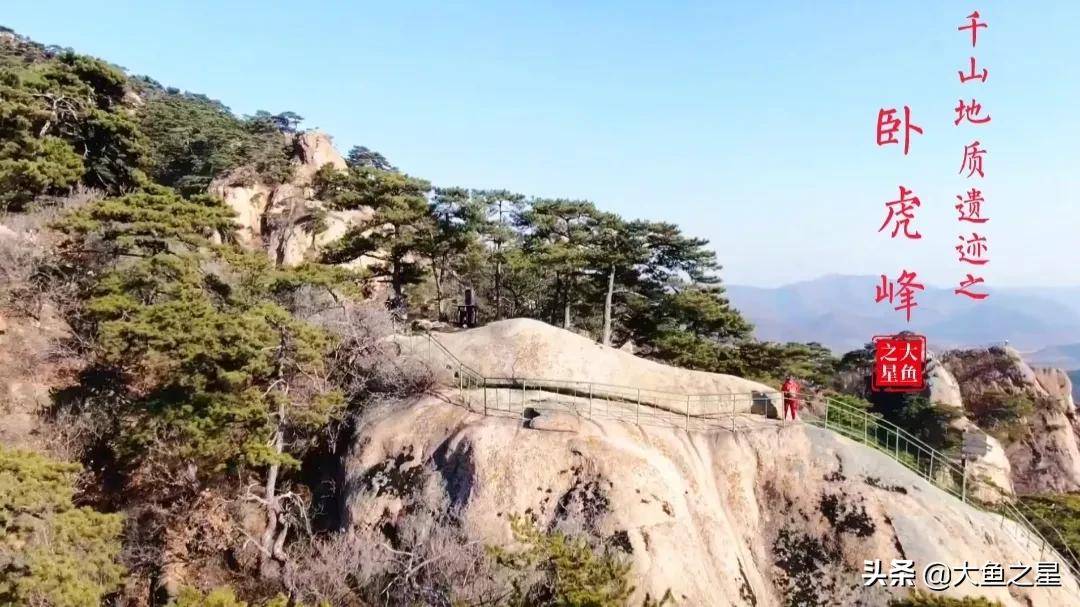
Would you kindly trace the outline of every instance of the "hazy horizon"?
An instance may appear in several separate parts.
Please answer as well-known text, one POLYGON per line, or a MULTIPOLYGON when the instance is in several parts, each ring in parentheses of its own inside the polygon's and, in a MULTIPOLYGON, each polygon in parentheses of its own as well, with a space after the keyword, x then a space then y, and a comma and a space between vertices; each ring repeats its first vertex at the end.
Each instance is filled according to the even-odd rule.
MULTIPOLYGON (((803 283, 809 283, 836 277, 843 278, 867 279, 872 287, 873 280, 879 280, 880 275, 846 273, 842 272, 828 272, 805 278, 797 278, 789 281, 764 284, 745 282, 735 282, 725 277, 722 283, 726 285, 766 289, 773 289, 787 287, 803 283)), ((998 285, 994 287, 987 287, 1009 290, 1025 290, 1048 289, 1059 290, 1080 289, 1080 280, 1076 283, 1055 285, 1039 284, 998 285)), ((954 288, 953 285, 941 284, 928 281, 922 281, 926 287, 939 289, 954 288)))
POLYGON ((173 86, 219 99, 239 113, 292 110, 334 137, 341 152, 358 143, 380 151, 405 171, 444 186, 499 187, 539 196, 586 198, 625 216, 668 220, 713 243, 727 283, 775 287, 832 273, 873 276, 915 269, 924 283, 953 287, 967 271, 953 251, 959 232, 953 197, 973 185, 984 190, 989 221, 976 229, 990 239, 990 263, 979 270, 988 288, 1080 285, 1080 267, 1071 248, 1080 221, 1075 143, 1080 139, 1080 122, 1075 115, 1077 81, 1046 68, 1080 59, 1080 45, 1072 30, 1080 14, 1078 2, 1047 2, 1036 11, 1020 3, 985 1, 972 6, 923 1, 903 5, 853 2, 718 6, 710 3, 594 3, 553 7, 433 3, 336 7, 239 3, 43 3, 17 0, 6 4, 2 24, 46 44, 72 46, 173 86), (910 155, 873 144, 877 110, 909 105, 926 134, 915 137, 910 155), (915 221, 923 240, 893 240, 876 231, 900 183, 912 188, 924 203, 915 221), (957 176, 963 146, 975 137, 987 148, 986 179, 975 182, 957 176), (984 126, 952 125, 954 107, 960 97, 978 100, 993 120, 984 126), (960 85, 956 75, 973 53, 991 73, 987 83, 960 85), (957 28, 974 7, 988 24, 975 50, 957 28), (290 28, 254 27, 252 23, 290 24, 290 28))

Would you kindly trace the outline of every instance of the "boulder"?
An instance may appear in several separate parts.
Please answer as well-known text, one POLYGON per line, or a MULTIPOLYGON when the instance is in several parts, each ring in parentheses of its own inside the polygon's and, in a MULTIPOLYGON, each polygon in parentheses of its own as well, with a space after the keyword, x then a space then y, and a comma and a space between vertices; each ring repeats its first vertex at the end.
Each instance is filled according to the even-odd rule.
POLYGON ((259 248, 262 244, 262 218, 267 210, 274 188, 260 183, 231 185, 230 180, 215 180, 210 187, 210 194, 220 197, 236 214, 235 218, 236 228, 235 235, 238 243, 247 248, 259 248))
POLYGON ((1068 375, 1064 370, 1053 368, 1034 368, 1033 370, 1037 384, 1043 389, 1061 413, 1072 413, 1075 409, 1075 404, 1073 398, 1073 385, 1068 375))
MULTIPOLYGON (((264 250, 278 265, 293 266, 313 258, 329 243, 338 239, 355 223, 370 218, 372 211, 368 209, 341 211, 328 209, 324 202, 314 198, 311 179, 322 166, 329 165, 340 170, 347 168, 344 160, 334 148, 330 136, 318 131, 307 131, 294 136, 293 176, 289 182, 273 185, 262 183, 250 167, 242 167, 214 180, 209 187, 209 193, 223 199, 236 213, 236 237, 239 243, 247 248, 264 250), (316 222, 320 224, 318 229, 312 229, 316 222)), ((355 265, 363 266, 371 260, 365 260, 355 265)))
POLYGON ((956 379, 948 369, 941 361, 939 357, 931 355, 928 359, 925 371, 925 376, 928 392, 927 396, 931 402, 951 408, 962 414, 964 410, 963 401, 959 384, 956 379))
MULTIPOLYGON (((670 590, 680 605, 881 605, 904 594, 905 588, 865 587, 860 577, 866 559, 881 559, 887 571, 891 559, 912 559, 920 569, 929 563, 1031 563, 1049 558, 1013 522, 963 504, 883 454, 814 426, 773 422, 738 432, 696 432, 639 426, 614 420, 582 420, 575 432, 567 419, 542 430, 520 424, 520 419, 479 415, 432 395, 370 417, 346 459, 345 527, 377 544, 399 527, 408 525, 433 485, 469 540, 493 546, 511 542, 510 515, 531 513, 544 529, 576 522, 590 533, 619 547, 630 564, 635 591, 629 604, 641 604, 647 594, 655 599, 670 590)), ((1066 588, 991 588, 966 584, 944 591, 949 597, 982 596, 1008 606, 1052 606, 1076 603, 1075 582, 1065 573, 1066 588)))
POLYGON ((1027 364, 1016 350, 1007 346, 949 352, 942 362, 957 379, 967 411, 977 411, 987 395, 991 393, 1026 399, 1034 405, 1034 409, 1011 435, 1012 440, 1002 445, 1010 463, 1013 485, 1016 493, 1027 494, 1050 492, 1080 492, 1080 428, 1071 394, 1071 382, 1064 372, 1054 369, 1034 369, 1027 364))
POLYGON ((579 432, 583 418, 573 414, 553 411, 544 411, 528 420, 528 428, 538 430, 562 432, 579 432))
POLYGON ((778 390, 770 386, 730 375, 683 369, 642 358, 622 350, 601 345, 593 340, 533 319, 520 318, 499 321, 466 331, 434 334, 437 341, 466 365, 486 377, 557 381, 567 383, 592 384, 595 394, 652 404, 670 410, 685 412, 689 402, 692 414, 726 413, 734 403, 738 411, 747 412, 755 405, 763 406, 765 401, 777 405, 778 390))
POLYGON ((294 181, 304 184, 309 185, 313 176, 319 169, 328 164, 339 170, 345 170, 347 165, 344 159, 333 146, 332 139, 328 134, 315 130, 298 133, 293 144, 297 155, 297 166, 295 170, 294 181))
MULTIPOLYGON (((986 435, 986 441, 989 448, 984 456, 967 459, 968 489, 969 493, 974 499, 988 503, 996 503, 1004 499, 1011 499, 1015 493, 1012 477, 1012 466, 1005 449, 1000 442, 992 436, 986 435)), ((961 431, 985 433, 967 418, 962 418, 957 425, 961 431)))

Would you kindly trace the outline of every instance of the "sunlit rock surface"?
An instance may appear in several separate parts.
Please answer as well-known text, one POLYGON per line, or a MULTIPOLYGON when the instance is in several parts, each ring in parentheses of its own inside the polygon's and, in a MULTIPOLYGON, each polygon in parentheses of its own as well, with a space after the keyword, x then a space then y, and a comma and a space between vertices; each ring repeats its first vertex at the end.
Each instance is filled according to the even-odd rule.
MULTIPOLYGON (((620 546, 632 563, 637 605, 647 594, 655 598, 670 590, 681 605, 883 605, 902 590, 861 585, 864 559, 913 559, 919 569, 931 563, 1033 563, 1049 556, 1011 521, 965 505, 881 453, 815 427, 745 415, 735 431, 718 427, 701 432, 636 424, 598 416, 588 420, 570 405, 560 412, 541 409, 542 403, 569 402, 542 390, 528 391, 518 412, 533 408, 530 420, 512 410, 486 416, 450 402, 475 401, 479 393, 452 389, 409 402, 368 417, 346 459, 344 521, 355 533, 386 534, 412 516, 406 504, 431 487, 432 476, 448 507, 457 510, 468 537, 490 545, 512 540, 508 519, 511 514, 532 514, 545 527, 570 518, 585 523, 583 528, 620 546)), ((534 321, 514 320, 438 337, 453 353, 488 376, 574 378, 676 390, 753 390, 765 387, 734 377, 694 373, 646 361, 534 321)), ((1073 590, 980 588, 967 584, 946 591, 953 596, 986 596, 1010 606, 1076 604, 1075 583, 1065 575, 1073 590)))

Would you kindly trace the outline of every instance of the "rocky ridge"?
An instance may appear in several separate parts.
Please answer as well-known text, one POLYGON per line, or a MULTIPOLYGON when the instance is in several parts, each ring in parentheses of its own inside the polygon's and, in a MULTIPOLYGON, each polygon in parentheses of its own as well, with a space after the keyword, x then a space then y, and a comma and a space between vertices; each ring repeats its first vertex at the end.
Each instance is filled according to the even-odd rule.
MULTIPOLYGON (((485 416, 448 403, 449 396, 435 394, 406 403, 369 418, 346 459, 344 521, 351 533, 379 536, 407 524, 433 487, 470 539, 497 545, 512 540, 508 520, 512 514, 533 515, 542 526, 555 526, 570 518, 584 519, 594 533, 616 543, 629 559, 637 588, 635 602, 670 590, 682 605, 883 605, 906 590, 861 585, 864 559, 913 559, 918 566, 935 563, 1038 561, 1038 547, 1027 546, 1012 523, 959 502, 883 454, 816 427, 767 421, 738 431, 689 432, 546 411, 525 424, 515 416, 485 416)), ((452 348, 489 373, 517 363, 538 374, 554 362, 548 378, 568 370, 543 354, 575 348, 572 335, 559 329, 510 325, 443 336, 452 348), (523 350, 536 356, 511 358, 506 354, 523 350)), ((953 596, 983 596, 1010 605, 1070 605, 1076 597, 1067 590, 979 588, 966 584, 945 592, 953 596)), ((637 367, 614 349, 595 347, 579 353, 580 374, 595 368, 626 385, 638 381, 637 367)), ((667 382, 685 382, 678 369, 668 368, 667 382)))
MULTIPOLYGON (((316 172, 326 164, 343 171, 347 164, 334 147, 330 136, 319 131, 306 131, 293 136, 293 176, 288 182, 275 185, 268 185, 250 177, 250 168, 242 167, 214 180, 209 187, 209 193, 221 198, 237 213, 235 237, 239 243, 249 248, 265 250, 277 264, 293 266, 315 257, 322 248, 341 237, 352 223, 370 218, 371 211, 367 209, 348 211, 330 209, 324 202, 316 199, 312 179, 316 172)), ((365 265, 361 259, 356 265, 365 265)))
POLYGON ((1059 369, 1033 368, 1025 362, 1019 352, 1007 346, 953 351, 943 356, 943 368, 960 389, 962 408, 969 417, 996 413, 990 407, 1000 408, 1000 403, 1027 403, 1031 407, 1004 440, 1004 452, 1011 468, 1010 477, 1016 492, 1024 494, 1080 491, 1080 425, 1072 395, 1072 384, 1067 374, 1059 369))

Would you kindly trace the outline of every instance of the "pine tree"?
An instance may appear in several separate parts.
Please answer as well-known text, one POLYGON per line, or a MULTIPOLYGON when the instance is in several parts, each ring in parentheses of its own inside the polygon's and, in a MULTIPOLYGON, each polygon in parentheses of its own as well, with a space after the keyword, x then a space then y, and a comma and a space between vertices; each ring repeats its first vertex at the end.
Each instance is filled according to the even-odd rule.
POLYGON ((0 605, 50 605, 54 607, 80 607, 100 604, 105 596, 119 588, 125 569, 119 564, 122 517, 118 514, 103 514, 88 508, 73 506, 74 486, 81 468, 76 464, 60 463, 31 452, 12 451, 0 446, 0 605))
POLYGON ((576 304, 579 293, 580 282, 586 271, 590 254, 590 246, 597 226, 598 212, 593 204, 586 201, 559 199, 542 199, 533 201, 529 207, 519 215, 518 224, 525 231, 524 249, 535 258, 538 265, 552 278, 554 299, 552 309, 561 312, 561 325, 567 329, 572 328, 572 308, 576 304))
POLYGON ((339 264, 350 262, 365 257, 374 262, 370 269, 374 276, 387 280, 392 288, 395 298, 403 300, 405 286, 420 282, 423 277, 420 259, 424 252, 425 236, 430 233, 432 220, 426 196, 431 187, 427 182, 399 173, 362 166, 338 171, 327 165, 316 174, 315 183, 318 196, 341 210, 372 209, 370 217, 353 224, 340 240, 330 245, 324 253, 323 262, 339 264))
POLYGON ((80 317, 81 330, 91 343, 91 363, 82 375, 82 402, 101 408, 116 428, 109 441, 119 459, 148 494, 172 500, 173 476, 181 471, 201 483, 212 483, 227 474, 262 473, 261 500, 267 511, 266 531, 260 542, 266 572, 271 573, 282 558, 280 544, 288 530, 280 497, 289 488, 283 474, 296 467, 315 435, 338 417, 344 408, 343 394, 326 380, 325 359, 335 341, 329 334, 298 319, 285 307, 292 293, 307 286, 334 288, 342 273, 306 266, 293 269, 276 268, 265 255, 212 244, 214 234, 228 233, 232 213, 219 201, 205 197, 187 199, 161 187, 119 198, 99 201, 77 210, 57 225, 73 238, 68 247, 75 255, 95 243, 103 243, 111 259, 89 287, 80 317))

